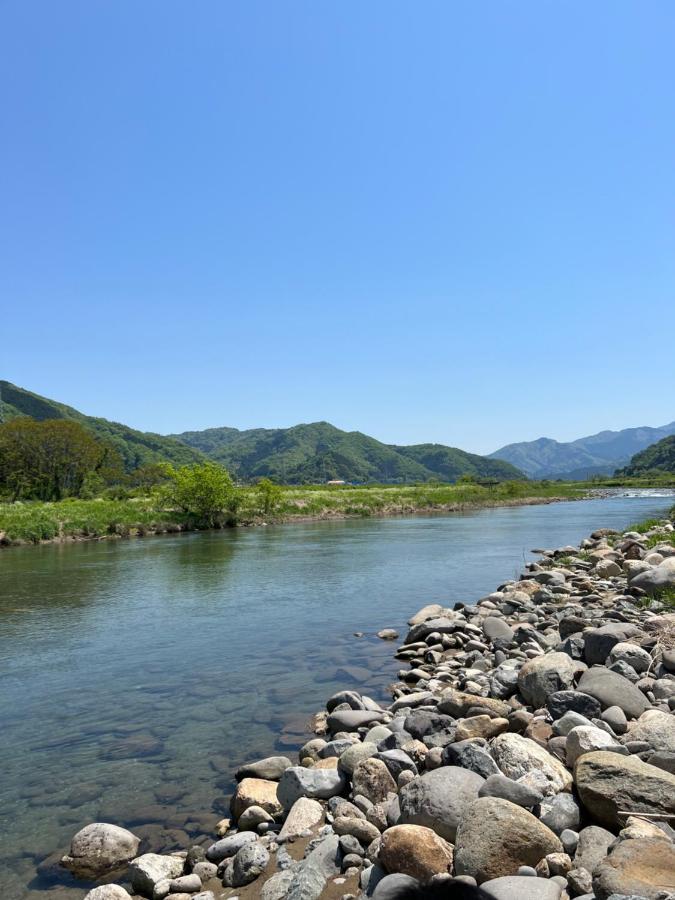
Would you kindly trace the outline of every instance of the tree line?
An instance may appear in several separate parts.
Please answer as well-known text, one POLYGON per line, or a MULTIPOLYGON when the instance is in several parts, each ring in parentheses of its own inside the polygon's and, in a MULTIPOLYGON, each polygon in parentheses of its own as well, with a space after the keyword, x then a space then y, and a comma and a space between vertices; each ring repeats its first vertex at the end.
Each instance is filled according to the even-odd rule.
MULTIPOLYGON (((79 423, 63 419, 37 421, 28 417, 19 417, 0 425, 0 495, 11 502, 37 500, 53 503, 70 497, 96 496, 113 485, 120 485, 154 493, 159 506, 179 511, 202 527, 215 527, 234 521, 241 498, 228 472, 223 466, 210 461, 177 467, 164 463, 144 466, 128 474, 124 473, 122 460, 116 449, 94 435, 79 423)), ((282 487, 263 477, 253 489, 260 513, 269 515, 278 508, 282 495, 282 487)))

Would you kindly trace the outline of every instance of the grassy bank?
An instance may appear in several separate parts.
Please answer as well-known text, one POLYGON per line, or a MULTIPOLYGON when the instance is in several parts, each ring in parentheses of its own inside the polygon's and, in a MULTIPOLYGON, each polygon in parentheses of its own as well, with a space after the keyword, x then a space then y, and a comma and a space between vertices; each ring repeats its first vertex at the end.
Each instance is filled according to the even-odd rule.
MULTIPOLYGON (((320 485, 284 488, 273 509, 265 513, 259 508, 259 496, 253 488, 237 488, 238 509, 233 524, 247 525, 298 520, 396 515, 430 511, 445 511, 562 499, 576 499, 585 494, 587 486, 575 484, 553 484, 533 482, 507 482, 491 486, 472 484, 442 485, 377 485, 360 487, 320 485)), ((190 518, 174 510, 163 509, 155 496, 147 495, 123 500, 96 499, 88 500, 66 500, 56 503, 30 502, 0 504, 0 541, 6 545, 61 540, 125 536, 192 530, 197 526, 190 518)))

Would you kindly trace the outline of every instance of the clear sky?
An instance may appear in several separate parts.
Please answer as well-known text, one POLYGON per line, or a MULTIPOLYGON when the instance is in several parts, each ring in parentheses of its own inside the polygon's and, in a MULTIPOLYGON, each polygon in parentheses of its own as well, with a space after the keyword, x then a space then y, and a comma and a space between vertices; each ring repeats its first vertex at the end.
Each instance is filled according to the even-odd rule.
POLYGON ((675 5, 672 0, 555 2, 344 0, 339 2, 258 0, 0 0, 0 377, 95 414, 161 433, 214 426, 282 426, 321 419, 392 442, 437 441, 480 452, 543 435, 565 440, 604 429, 675 420, 675 5))

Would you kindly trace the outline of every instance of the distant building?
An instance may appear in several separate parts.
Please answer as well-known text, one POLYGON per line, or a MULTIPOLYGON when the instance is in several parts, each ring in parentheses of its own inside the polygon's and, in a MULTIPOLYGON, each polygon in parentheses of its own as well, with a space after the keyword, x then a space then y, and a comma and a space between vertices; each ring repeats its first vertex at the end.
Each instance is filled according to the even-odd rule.
POLYGON ((333 479, 335 480, 330 480, 326 481, 327 485, 344 485, 347 483, 343 480, 337 479, 333 479))

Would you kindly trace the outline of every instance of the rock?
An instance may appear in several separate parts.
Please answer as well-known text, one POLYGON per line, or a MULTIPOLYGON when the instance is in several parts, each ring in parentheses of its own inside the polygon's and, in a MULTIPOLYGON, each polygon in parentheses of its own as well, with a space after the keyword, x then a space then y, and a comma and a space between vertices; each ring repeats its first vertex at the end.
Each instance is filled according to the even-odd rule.
POLYGON ((581 692, 570 690, 565 690, 552 693, 547 697, 546 705, 550 712, 553 719, 558 719, 570 711, 580 714, 588 719, 600 716, 602 707, 597 699, 581 692))
POLYGON ((443 634, 447 634, 451 633, 455 630, 458 618, 456 614, 451 613, 448 615, 441 615, 427 620, 412 627, 406 636, 405 643, 410 644, 419 641, 424 641, 427 636, 434 633, 443 634))
POLYGON ((493 774, 488 777, 479 791, 479 797, 495 797, 506 800, 524 808, 530 808, 540 803, 543 797, 541 792, 529 786, 513 780, 501 774, 493 774))
POLYGON ((269 853, 261 843, 257 842, 245 845, 238 851, 234 858, 232 884, 235 887, 243 886, 252 882, 263 872, 269 861, 269 853))
POLYGON ((573 796, 567 793, 560 793, 552 797, 545 798, 541 803, 539 816, 541 821, 556 834, 561 835, 566 830, 576 830, 580 822, 580 810, 573 796))
POLYGON ((234 856, 243 845, 256 841, 256 836, 250 832, 238 832, 222 839, 210 845, 206 851, 206 856, 209 862, 215 863, 219 863, 234 856))
POLYGON ((260 896, 262 900, 284 900, 287 896, 288 890, 295 876, 295 868, 287 868, 276 873, 269 878, 261 888, 260 896))
POLYGON ((436 874, 452 872, 453 856, 453 847, 430 829, 419 825, 397 825, 386 830, 382 836, 379 855, 379 862, 388 873, 401 873, 409 875, 424 883, 428 882, 436 874))
POLYGON ((341 793, 347 786, 346 777, 337 769, 324 769, 297 767, 291 767, 284 772, 278 784, 277 794, 279 802, 284 809, 290 809, 296 801, 302 797, 317 799, 327 799, 341 793))
POLYGON ((236 771, 235 776, 238 782, 245 778, 253 778, 274 781, 278 781, 285 770, 291 766, 292 762, 287 758, 283 756, 274 756, 240 766, 236 771))
POLYGON ((369 758, 359 762, 354 769, 352 777, 352 788, 354 796, 359 795, 366 797, 371 803, 375 804, 384 801, 390 793, 396 793, 397 786, 386 765, 381 759, 369 758))
POLYGON ((402 771, 410 771, 414 776, 418 774, 418 770, 416 765, 408 754, 403 750, 388 750, 377 754, 375 758, 383 762, 394 779, 397 780, 402 771))
POLYGON ((549 695, 556 692, 572 688, 577 677, 585 668, 584 664, 561 652, 554 652, 529 660, 521 667, 518 677, 518 684, 520 692, 527 702, 538 708, 544 706, 549 695))
POLYGON ((481 886, 482 890, 493 900, 560 900, 562 890, 561 886, 554 882, 526 876, 513 875, 501 877, 484 882, 481 886))
POLYGON ((522 864, 533 866, 548 854, 562 852, 562 844, 556 835, 533 815, 522 808, 502 799, 487 797, 477 800, 469 806, 462 817, 457 831, 455 845, 455 874, 475 876, 479 884, 492 879, 514 874, 522 864))
POLYGON ((141 840, 126 829, 107 823, 92 823, 76 833, 71 841, 70 852, 61 859, 61 865, 66 868, 78 878, 93 880, 106 873, 121 867, 135 857, 141 840))
POLYGON ((426 736, 433 733, 437 733, 445 729, 450 729, 454 727, 454 720, 449 716, 433 711, 421 709, 417 709, 410 712, 405 719, 405 731, 414 738, 420 740, 426 736))
POLYGON ((612 649, 617 643, 624 642, 629 638, 640 635, 640 629, 630 624, 618 622, 605 625, 598 628, 588 630, 584 632, 584 658, 588 665, 604 664, 612 649))
POLYGON ((130 896, 126 890, 120 886, 115 884, 110 884, 97 887, 87 893, 84 900, 130 900, 130 896))
POLYGON ((626 715, 620 707, 616 706, 606 708, 601 714, 600 717, 605 723, 609 725, 613 732, 618 735, 626 733, 628 726, 626 715))
POLYGON ((675 846, 670 842, 657 839, 643 838, 634 840, 625 840, 618 843, 607 857, 598 866, 593 874, 593 889, 597 900, 607 900, 613 894, 635 894, 650 900, 656 900, 662 892, 671 893, 675 885, 675 846))
POLYGON ((470 740, 478 737, 488 739, 509 730, 509 720, 505 718, 494 718, 488 715, 477 715, 463 720, 457 727, 455 734, 456 741, 470 740))
POLYGON ((609 559, 605 559, 597 563, 595 567, 595 572, 599 577, 604 579, 614 577, 620 576, 622 573, 620 566, 615 562, 609 559))
POLYGON ((387 875, 377 882, 374 890, 372 894, 372 900, 403 900, 406 896, 407 891, 415 891, 419 886, 419 882, 411 876, 401 873, 395 873, 387 875))
POLYGON ((499 773, 499 769, 495 761, 486 750, 473 741, 462 741, 449 744, 444 748, 442 755, 442 765, 455 766, 470 770, 486 778, 491 775, 499 773))
POLYGON ((316 800, 305 797, 301 797, 294 802, 283 825, 279 834, 279 840, 287 840, 292 837, 296 837, 306 830, 322 824, 324 817, 323 807, 316 800))
POLYGON ((329 731, 333 734, 342 731, 352 732, 365 725, 381 722, 384 716, 384 712, 365 710, 349 709, 351 710, 337 710, 331 713, 327 719, 327 726, 329 731))
POLYGON ((482 626, 485 636, 491 640, 503 640, 512 641, 514 636, 513 630, 504 619, 493 616, 487 616, 483 621, 482 626))
POLYGON ((337 835, 330 835, 311 851, 308 855, 298 866, 287 890, 286 900, 316 900, 320 897, 329 878, 339 873, 338 857, 339 839, 337 835))
POLYGON ((675 586, 675 565, 673 565, 673 559, 671 556, 655 567, 638 575, 630 581, 631 588, 638 588, 651 595, 664 588, 675 586))
POLYGON ((394 629, 390 628, 386 628, 377 632, 377 637, 383 640, 394 640, 398 639, 399 635, 398 631, 394 629))
POLYGON ((209 881, 211 879, 216 877, 217 873, 217 866, 213 863, 202 861, 197 863, 193 866, 192 873, 197 875, 200 879, 202 883, 209 881))
POLYGON ((578 758, 584 753, 618 747, 623 751, 623 747, 604 730, 591 725, 592 726, 579 726, 572 729, 567 735, 566 750, 566 762, 568 767, 572 767, 578 758))
POLYGON ((554 723, 553 728, 554 733, 559 736, 566 736, 574 728, 580 726, 592 726, 591 722, 583 716, 573 711, 569 711, 554 723))
POLYGON ((570 789, 572 785, 572 775, 563 764, 537 743, 523 736, 509 733, 498 736, 491 743, 491 752, 502 773, 515 781, 534 770, 541 773, 548 781, 548 793, 555 793, 570 789))
POLYGON ((260 807, 256 806, 251 806, 246 809, 239 818, 237 825, 240 831, 255 831, 260 824, 265 822, 270 823, 274 821, 273 817, 260 807))
POLYGON ((645 741, 653 749, 657 751, 675 752, 675 716, 658 710, 648 710, 642 714, 638 720, 631 724, 628 733, 628 740, 645 741))
POLYGON ((484 781, 482 777, 473 772, 452 766, 444 766, 415 778, 402 788, 399 796, 401 813, 400 824, 412 824, 430 828, 445 840, 452 842, 455 838, 457 827, 468 806, 478 798, 478 793, 484 781))
POLYGON ((180 857, 148 853, 134 859, 129 865, 128 874, 133 891, 149 898, 153 898, 153 893, 156 883, 166 879, 170 881, 181 875, 184 867, 184 860, 180 857))
POLYGON ((626 642, 619 642, 612 647, 608 659, 608 664, 620 661, 630 666, 638 673, 643 673, 647 672, 651 665, 652 661, 650 654, 642 648, 634 644, 626 642))
POLYGON ((573 868, 567 873, 568 891, 572 896, 577 896, 587 894, 592 894, 592 878, 591 874, 588 870, 581 868, 573 868))
POLYGON ((606 829, 592 825, 582 829, 579 833, 579 840, 575 856, 573 860, 575 868, 584 869, 592 873, 600 862, 604 859, 608 852, 609 848, 615 840, 615 836, 606 829))
POLYGON ((280 814, 282 810, 281 804, 277 797, 277 782, 265 779, 245 777, 239 782, 231 799, 230 808, 234 818, 238 819, 249 806, 259 806, 273 817, 280 814))
POLYGON ((623 757, 609 751, 597 751, 580 757, 575 766, 575 780, 580 799, 591 817, 601 824, 611 828, 622 824, 620 813, 663 813, 669 815, 675 814, 675 776, 647 763, 634 756, 623 757))
POLYGON ((587 693, 599 700, 603 707, 619 706, 624 712, 628 718, 637 718, 652 706, 639 689, 627 679, 622 676, 603 667, 595 667, 585 671, 579 682, 578 687, 580 691, 587 693))
POLYGON ((378 828, 369 821, 356 817, 339 816, 334 819, 333 826, 333 831, 340 836, 354 836, 362 845, 367 846, 377 839, 380 835, 378 828))
MULTIPOLYGON (((367 740, 353 744, 340 755, 339 760, 339 768, 351 776, 357 763, 364 759, 374 756, 378 753, 378 748, 376 743, 367 740)), ((392 733, 387 731, 388 734, 392 733)))
POLYGON ((443 692, 441 699, 438 704, 438 711, 454 718, 464 717, 470 708, 480 707, 500 717, 507 717, 512 710, 507 702, 451 689, 443 692))
POLYGON ((180 892, 192 894, 201 890, 202 885, 200 877, 193 873, 188 875, 180 876, 171 880, 169 884, 170 893, 180 893, 180 892))

